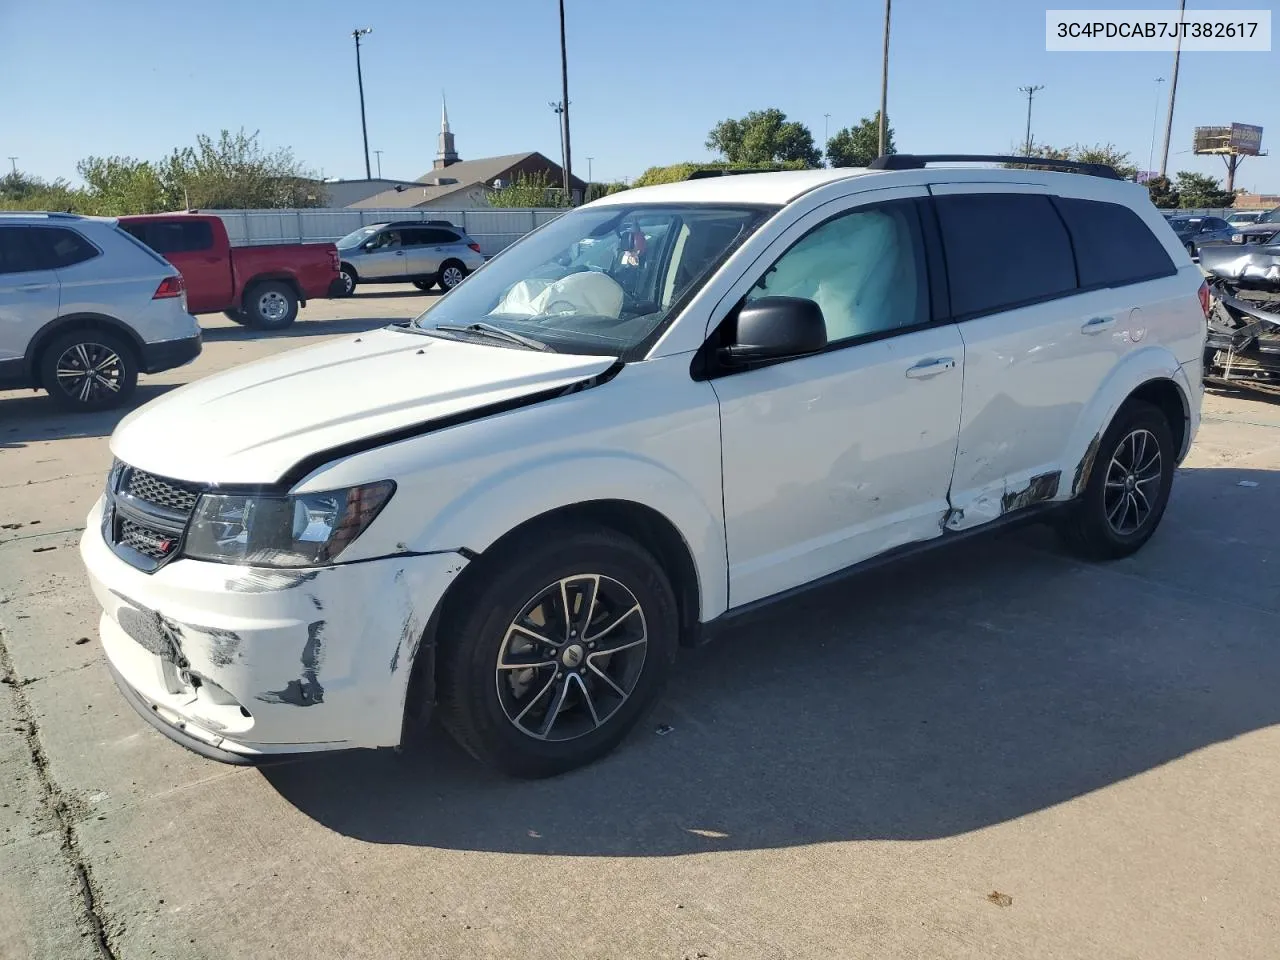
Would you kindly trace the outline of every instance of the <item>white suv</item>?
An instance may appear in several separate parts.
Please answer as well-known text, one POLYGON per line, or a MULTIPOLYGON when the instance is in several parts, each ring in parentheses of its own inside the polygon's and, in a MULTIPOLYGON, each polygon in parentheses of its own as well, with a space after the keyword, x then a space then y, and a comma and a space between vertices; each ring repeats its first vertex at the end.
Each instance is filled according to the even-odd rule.
POLYGON ((1082 554, 1107 559, 1134 552, 1153 534, 1199 421, 1205 295, 1201 276, 1141 186, 1102 177, 1014 169, 928 168, 921 158, 896 157, 892 169, 819 170, 720 177, 626 191, 567 213, 508 249, 413 322, 301 349, 197 381, 133 413, 110 439, 116 462, 82 540, 82 554, 102 609, 101 640, 125 697, 168 736, 205 755, 233 763, 334 748, 394 746, 435 707, 447 727, 475 756, 515 775, 549 775, 598 758, 618 743, 656 697, 677 651, 737 614, 882 557, 1032 517, 1053 521, 1082 554))
POLYGON ((0 213, 0 389, 43 386, 58 405, 71 410, 98 410, 120 405, 131 397, 140 372, 155 373, 192 362, 202 349, 199 323, 188 312, 183 278, 172 265, 118 227, 116 220, 80 217, 68 214, 0 213))

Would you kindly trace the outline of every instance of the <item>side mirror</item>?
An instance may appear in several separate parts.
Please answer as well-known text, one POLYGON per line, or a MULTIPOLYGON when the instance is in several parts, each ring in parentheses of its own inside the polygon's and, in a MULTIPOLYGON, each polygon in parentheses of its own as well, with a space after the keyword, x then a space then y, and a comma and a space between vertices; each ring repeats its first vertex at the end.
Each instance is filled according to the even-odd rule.
POLYGON ((827 345, 826 325, 821 308, 815 301, 803 298, 775 296, 747 302, 739 310, 736 322, 736 333, 731 344, 720 349, 719 354, 722 361, 732 365, 762 360, 796 357, 821 352, 827 345))

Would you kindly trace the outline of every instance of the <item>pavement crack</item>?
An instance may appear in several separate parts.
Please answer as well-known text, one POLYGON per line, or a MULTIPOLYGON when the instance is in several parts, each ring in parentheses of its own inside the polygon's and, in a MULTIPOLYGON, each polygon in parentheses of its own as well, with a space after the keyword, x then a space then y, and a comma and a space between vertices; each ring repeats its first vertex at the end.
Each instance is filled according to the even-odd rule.
POLYGON ((117 960, 117 955, 109 940, 90 868, 80 849, 75 827, 78 803, 66 795, 54 778, 39 736, 39 726, 33 709, 24 689, 26 682, 17 677, 4 638, 4 632, 0 629, 0 680, 12 690, 16 715, 23 732, 25 743, 40 786, 42 803, 52 817, 61 838, 61 849, 76 879, 84 912, 84 920, 92 931, 99 955, 104 960, 117 960))

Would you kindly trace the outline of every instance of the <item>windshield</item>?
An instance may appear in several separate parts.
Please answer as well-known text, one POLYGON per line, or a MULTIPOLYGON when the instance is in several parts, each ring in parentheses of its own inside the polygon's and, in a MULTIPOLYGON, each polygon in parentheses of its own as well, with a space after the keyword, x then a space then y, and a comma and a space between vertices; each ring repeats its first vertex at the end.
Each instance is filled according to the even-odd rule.
POLYGON ((362 227, 348 234, 336 242, 336 246, 340 249, 348 249, 356 247, 379 231, 382 227, 380 225, 362 227))
POLYGON ((1256 222, 1265 223, 1280 222, 1280 206, 1279 206, 1259 216, 1256 222))
POLYGON ((584 208, 565 214, 508 249, 414 322, 421 327, 488 323, 544 343, 561 352, 634 357, 663 326, 683 298, 694 291, 770 213, 768 209, 713 206, 609 205, 584 208))

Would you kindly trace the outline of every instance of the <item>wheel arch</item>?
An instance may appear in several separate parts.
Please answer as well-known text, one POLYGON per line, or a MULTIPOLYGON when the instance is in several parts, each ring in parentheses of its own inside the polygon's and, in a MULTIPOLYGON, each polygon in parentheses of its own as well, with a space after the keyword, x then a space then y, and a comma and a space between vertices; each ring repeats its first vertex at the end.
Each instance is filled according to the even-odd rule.
POLYGON ((77 313, 62 316, 44 325, 31 339, 24 357, 23 374, 30 385, 38 385, 44 352, 55 338, 65 333, 80 329, 100 330, 122 336, 136 352, 135 361, 140 364, 145 345, 140 336, 126 323, 109 315, 93 313, 77 313))

